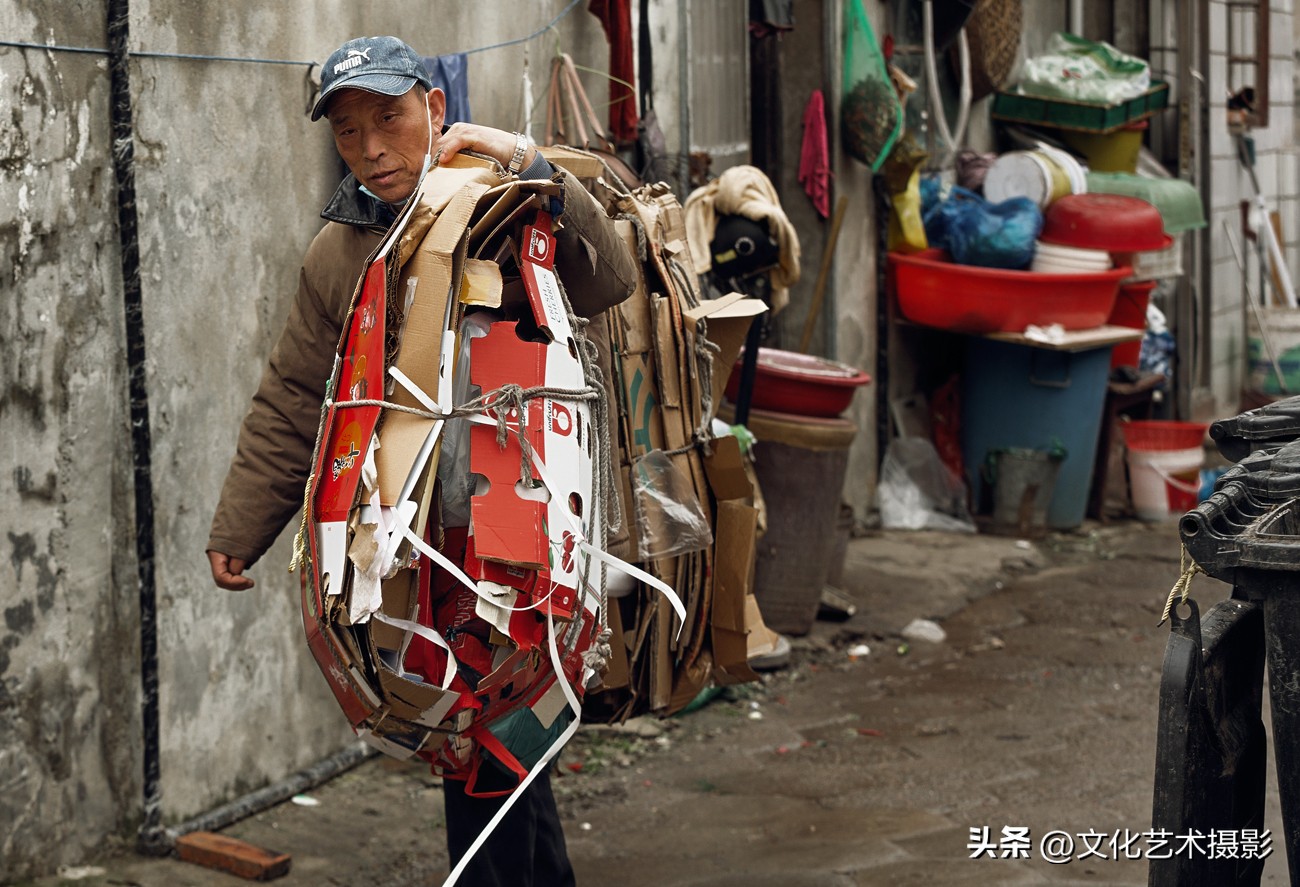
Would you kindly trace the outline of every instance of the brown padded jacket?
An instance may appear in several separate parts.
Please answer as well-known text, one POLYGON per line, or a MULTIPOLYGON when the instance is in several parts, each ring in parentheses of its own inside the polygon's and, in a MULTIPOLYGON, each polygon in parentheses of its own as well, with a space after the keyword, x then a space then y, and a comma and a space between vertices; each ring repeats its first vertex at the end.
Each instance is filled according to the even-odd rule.
MULTIPOLYGON (((236 449, 211 526, 207 548, 254 563, 265 553, 302 503, 325 392, 348 308, 366 261, 381 239, 392 216, 388 207, 361 193, 355 179, 349 174, 321 215, 328 221, 307 250, 300 273, 298 291, 241 428, 236 449)), ((635 285, 637 266, 601 207, 571 174, 557 169, 551 179, 562 186, 562 210, 557 217, 556 265, 575 313, 590 318, 628 298, 635 285)))

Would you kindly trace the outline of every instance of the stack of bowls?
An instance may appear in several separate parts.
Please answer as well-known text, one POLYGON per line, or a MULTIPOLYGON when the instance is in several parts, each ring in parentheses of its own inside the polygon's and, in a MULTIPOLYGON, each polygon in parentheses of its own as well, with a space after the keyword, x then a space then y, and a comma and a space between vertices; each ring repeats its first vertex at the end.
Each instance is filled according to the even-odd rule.
MULTIPOLYGON (((1173 240, 1164 232, 1162 215, 1155 206, 1137 197, 1104 193, 1063 196, 1044 213, 1044 224, 1036 250, 1033 270, 1059 270, 1061 261, 1078 262, 1082 253, 1102 269, 1132 267, 1134 253, 1167 249, 1173 240), (1040 269, 1040 258, 1048 267, 1040 269), (1067 250, 1065 259, 1058 254, 1067 250)), ((1130 277, 1120 283, 1115 302, 1106 320, 1107 325, 1146 329, 1146 310, 1155 281, 1137 281, 1130 277)), ((1115 345, 1112 350, 1111 367, 1138 365, 1140 358, 1140 340, 1115 345)))
POLYGON ((1105 272, 1113 266, 1110 253, 1104 250, 1067 246, 1040 241, 1036 245, 1034 258, 1030 267, 1031 271, 1041 273, 1057 273, 1072 274, 1105 272))

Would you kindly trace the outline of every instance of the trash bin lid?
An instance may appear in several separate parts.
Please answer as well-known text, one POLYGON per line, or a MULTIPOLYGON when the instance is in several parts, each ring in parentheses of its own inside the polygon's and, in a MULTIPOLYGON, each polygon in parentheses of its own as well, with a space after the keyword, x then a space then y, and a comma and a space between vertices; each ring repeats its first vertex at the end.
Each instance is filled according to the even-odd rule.
POLYGON ((1248 454, 1219 478, 1211 497, 1179 519, 1180 537, 1196 563, 1215 579, 1235 583, 1237 567, 1290 572, 1300 571, 1300 439, 1275 448, 1262 449, 1248 454))
POLYGON ((1255 410, 1245 412, 1235 417, 1211 423, 1209 433, 1224 457, 1234 461, 1240 461, 1253 451, 1267 447, 1278 446, 1300 438, 1300 396, 1278 401, 1255 410))

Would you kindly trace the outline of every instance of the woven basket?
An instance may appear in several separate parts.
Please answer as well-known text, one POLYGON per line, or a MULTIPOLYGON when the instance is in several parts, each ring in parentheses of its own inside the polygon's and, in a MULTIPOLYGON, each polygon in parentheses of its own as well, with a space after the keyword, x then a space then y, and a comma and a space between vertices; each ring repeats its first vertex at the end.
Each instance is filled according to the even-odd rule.
MULTIPOLYGON (((965 27, 970 54, 972 99, 979 100, 1004 86, 1019 61, 1019 47, 1023 25, 1023 9, 1021 0, 979 0, 965 27)), ((955 71, 959 72, 957 51, 954 44, 949 53, 955 71)))

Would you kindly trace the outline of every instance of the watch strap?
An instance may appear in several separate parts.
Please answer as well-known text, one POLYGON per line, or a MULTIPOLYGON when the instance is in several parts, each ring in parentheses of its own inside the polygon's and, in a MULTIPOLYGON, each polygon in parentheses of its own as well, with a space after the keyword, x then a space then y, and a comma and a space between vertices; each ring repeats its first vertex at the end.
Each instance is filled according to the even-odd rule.
POLYGON ((523 162, 526 155, 529 144, 527 137, 522 133, 517 132, 515 135, 516 141, 514 153, 507 167, 510 174, 517 176, 523 167, 523 162))

